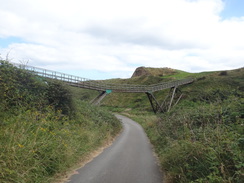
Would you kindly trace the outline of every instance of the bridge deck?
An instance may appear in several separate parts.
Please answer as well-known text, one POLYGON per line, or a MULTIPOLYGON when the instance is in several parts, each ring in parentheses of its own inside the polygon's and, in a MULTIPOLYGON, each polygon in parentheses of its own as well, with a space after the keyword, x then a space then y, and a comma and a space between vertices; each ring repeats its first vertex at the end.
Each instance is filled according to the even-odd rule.
POLYGON ((97 81, 88 79, 63 73, 45 69, 40 68, 31 66, 13 63, 10 63, 17 67, 22 69, 27 70, 39 76, 52 79, 56 79, 65 82, 70 85, 76 87, 94 90, 101 91, 112 90, 113 92, 117 92, 138 93, 142 93, 153 92, 158 91, 183 85, 191 83, 195 80, 191 78, 187 79, 163 83, 154 84, 150 85, 139 85, 117 84, 108 84, 101 81, 97 81))

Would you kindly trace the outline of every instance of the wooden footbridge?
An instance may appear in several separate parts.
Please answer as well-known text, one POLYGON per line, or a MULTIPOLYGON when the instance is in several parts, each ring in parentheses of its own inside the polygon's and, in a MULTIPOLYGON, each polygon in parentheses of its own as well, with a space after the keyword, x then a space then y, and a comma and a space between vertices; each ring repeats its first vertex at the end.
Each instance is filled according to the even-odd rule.
POLYGON ((192 78, 163 83, 154 84, 150 85, 140 85, 118 84, 110 84, 100 81, 92 80, 55 71, 45 69, 22 64, 10 63, 21 69, 27 70, 36 75, 46 78, 58 80, 62 81, 66 83, 71 86, 76 87, 99 91, 101 93, 90 102, 93 104, 98 105, 106 95, 112 92, 136 93, 146 93, 147 95, 153 110, 156 113, 161 112, 165 112, 170 110, 172 106, 177 104, 182 96, 182 94, 175 100, 175 94, 179 86, 189 84, 195 80, 192 78), (153 93, 157 91, 165 90, 166 89, 170 89, 169 95, 165 98, 164 102, 160 104, 155 97, 153 93))

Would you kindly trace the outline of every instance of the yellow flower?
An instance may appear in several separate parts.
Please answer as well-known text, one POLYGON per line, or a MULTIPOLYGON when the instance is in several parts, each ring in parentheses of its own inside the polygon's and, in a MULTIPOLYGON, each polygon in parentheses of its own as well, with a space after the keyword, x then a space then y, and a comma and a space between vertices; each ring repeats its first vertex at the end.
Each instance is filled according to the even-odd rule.
POLYGON ((47 130, 44 128, 40 128, 42 129, 40 130, 45 132, 47 130))
POLYGON ((23 146, 25 145, 19 144, 17 145, 21 148, 25 147, 23 146))

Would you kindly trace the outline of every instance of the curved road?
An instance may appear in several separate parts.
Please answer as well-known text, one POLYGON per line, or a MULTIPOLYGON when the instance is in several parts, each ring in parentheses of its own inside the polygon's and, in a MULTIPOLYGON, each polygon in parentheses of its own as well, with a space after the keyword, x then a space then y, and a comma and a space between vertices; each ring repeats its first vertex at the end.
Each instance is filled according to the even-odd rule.
POLYGON ((78 174, 72 175, 69 179, 68 183, 163 183, 162 174, 159 167, 156 162, 156 159, 153 155, 152 148, 150 143, 144 131, 140 125, 128 118, 120 115, 116 115, 117 118, 121 120, 124 127, 122 134, 118 137, 110 147, 106 149, 97 157, 95 159, 78 170, 78 174))

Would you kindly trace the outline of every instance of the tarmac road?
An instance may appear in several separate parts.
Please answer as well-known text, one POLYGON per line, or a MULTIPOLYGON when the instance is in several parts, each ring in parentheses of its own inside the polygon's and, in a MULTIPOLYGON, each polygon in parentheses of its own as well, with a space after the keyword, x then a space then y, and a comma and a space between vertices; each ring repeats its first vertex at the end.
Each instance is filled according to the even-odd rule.
POLYGON ((72 175, 69 179, 68 183, 163 183, 162 174, 159 167, 153 154, 152 147, 144 131, 141 126, 132 120, 126 117, 120 115, 116 115, 117 118, 121 120, 124 127, 124 129, 120 136, 116 139, 112 145, 106 149, 98 156, 93 160, 80 169, 77 170, 78 174, 72 175))

